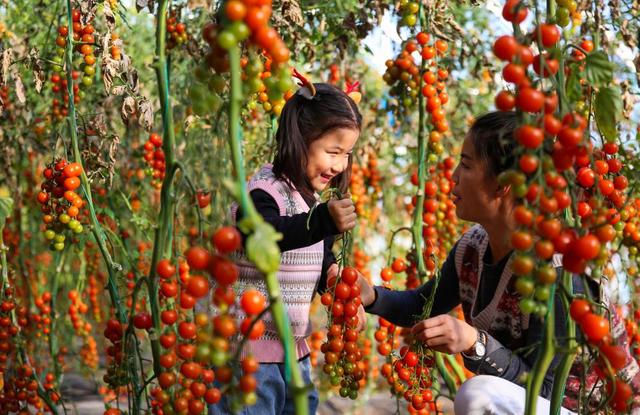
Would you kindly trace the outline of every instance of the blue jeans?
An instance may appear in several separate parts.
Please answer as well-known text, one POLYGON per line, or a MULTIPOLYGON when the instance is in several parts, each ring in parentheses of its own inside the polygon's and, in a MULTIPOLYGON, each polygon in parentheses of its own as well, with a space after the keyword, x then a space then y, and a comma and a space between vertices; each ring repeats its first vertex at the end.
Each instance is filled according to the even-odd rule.
MULTIPOLYGON (((255 405, 246 407, 238 414, 247 415, 284 415, 295 414, 293 397, 284 378, 284 363, 261 363, 258 371, 255 375, 257 382, 256 395, 257 393, 257 401, 255 405)), ((299 362, 303 379, 310 389, 308 394, 309 408, 309 415, 315 415, 319 402, 318 393, 311 382, 311 367, 309 355, 299 362)), ((223 396, 220 402, 214 405, 210 405, 208 409, 208 415, 223 415, 232 414, 225 396, 223 396)))

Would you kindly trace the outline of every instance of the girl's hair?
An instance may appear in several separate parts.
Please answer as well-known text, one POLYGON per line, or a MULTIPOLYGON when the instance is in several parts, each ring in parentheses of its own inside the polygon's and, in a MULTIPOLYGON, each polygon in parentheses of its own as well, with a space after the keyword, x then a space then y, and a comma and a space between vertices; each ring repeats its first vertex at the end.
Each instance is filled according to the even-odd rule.
POLYGON ((486 161, 488 168, 488 173, 496 177, 501 173, 514 165, 515 161, 514 153, 515 145, 515 138, 514 133, 518 125, 516 113, 512 112, 495 111, 483 115, 475 120, 468 133, 473 143, 477 156, 486 161))
MULTIPOLYGON (((335 86, 324 83, 314 83, 316 93, 314 97, 310 99, 304 97, 299 92, 293 95, 286 103, 281 114, 276 135, 277 148, 273 165, 273 171, 276 177, 295 187, 301 194, 307 197, 313 197, 314 192, 306 173, 308 158, 307 152, 310 144, 325 134, 339 128, 345 128, 361 131, 362 117, 355 102, 344 92, 335 86)), ((344 171, 332 179, 330 186, 339 188, 342 193, 347 192, 350 180, 352 164, 352 155, 349 155, 348 166, 344 171)))

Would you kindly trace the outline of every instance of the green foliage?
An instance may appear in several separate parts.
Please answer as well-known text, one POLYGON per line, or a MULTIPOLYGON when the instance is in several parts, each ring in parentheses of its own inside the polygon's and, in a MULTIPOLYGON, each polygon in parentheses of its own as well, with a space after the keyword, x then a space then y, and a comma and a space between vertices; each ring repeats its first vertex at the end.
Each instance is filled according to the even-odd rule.
POLYGON ((594 86, 604 85, 612 81, 613 77, 613 71, 615 67, 614 63, 610 62, 606 53, 602 51, 596 51, 587 55, 585 61, 585 73, 587 82, 594 86))
POLYGON ((599 130, 607 141, 612 142, 617 139, 617 125, 622 113, 622 93, 619 87, 615 86, 610 86, 606 87, 601 87, 598 91, 595 98, 595 117, 599 130))
POLYGON ((253 233, 247 238, 246 249, 248 259, 253 262, 260 271, 265 274, 276 273, 280 266, 280 250, 276 242, 282 239, 282 234, 278 233, 270 224, 262 220, 252 224, 254 226, 253 233))
POLYGON ((6 220, 12 213, 14 200, 10 197, 0 197, 0 230, 3 228, 6 220))

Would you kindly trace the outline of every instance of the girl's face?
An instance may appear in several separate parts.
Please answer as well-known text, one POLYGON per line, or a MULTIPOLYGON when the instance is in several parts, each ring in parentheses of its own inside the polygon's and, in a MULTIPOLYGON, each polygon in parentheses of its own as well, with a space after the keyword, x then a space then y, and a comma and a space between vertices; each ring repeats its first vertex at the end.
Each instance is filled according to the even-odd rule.
POLYGON ((472 139, 468 135, 464 141, 459 162, 453 173, 452 179, 454 183, 452 191, 457 215, 460 219, 482 224, 490 223, 498 213, 502 198, 500 194, 497 178, 488 172, 487 162, 477 156, 472 139))
POLYGON ((330 131, 312 142, 308 148, 308 161, 306 169, 306 173, 310 183, 314 191, 319 192, 323 191, 334 177, 340 174, 347 168, 349 159, 359 135, 359 131, 347 128, 339 128, 330 131))

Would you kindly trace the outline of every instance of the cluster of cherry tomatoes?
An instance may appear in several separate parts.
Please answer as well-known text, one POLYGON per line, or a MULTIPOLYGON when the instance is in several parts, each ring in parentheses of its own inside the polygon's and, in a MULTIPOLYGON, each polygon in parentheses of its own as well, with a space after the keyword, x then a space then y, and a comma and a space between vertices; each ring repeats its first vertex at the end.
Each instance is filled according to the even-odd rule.
MULTIPOLYGON (((73 9, 72 13, 73 29, 73 40, 75 43, 73 49, 83 56, 78 60, 74 61, 74 65, 81 66, 81 71, 70 68, 66 70, 71 70, 72 80, 75 81, 73 85, 73 96, 74 104, 79 103, 84 94, 80 87, 88 87, 92 85, 94 81, 96 57, 94 54, 94 47, 96 44, 94 33, 94 27, 89 23, 83 26, 81 23, 81 11, 73 9)), ((55 73, 51 76, 52 90, 55 94, 60 94, 61 101, 57 98, 53 100, 53 106, 52 111, 55 118, 60 119, 68 114, 68 106, 67 79, 63 70, 63 64, 66 47, 68 47, 67 43, 69 28, 65 25, 58 26, 58 36, 56 39, 56 56, 52 59, 56 64, 53 68, 55 73)))
POLYGON ((377 202, 382 196, 381 174, 378 168, 378 160, 374 151, 370 150, 367 154, 367 163, 362 165, 354 163, 352 167, 352 173, 350 185, 350 193, 354 202, 357 214, 359 218, 370 223, 375 223, 380 212, 377 206, 377 202))
MULTIPOLYGON (((222 391, 217 387, 209 385, 215 380, 224 386, 224 392, 233 408, 254 404, 257 398, 255 373, 260 365, 252 356, 241 358, 241 373, 234 377, 234 368, 231 364, 232 342, 239 333, 249 340, 261 337, 265 329, 261 316, 266 306, 266 299, 262 293, 252 288, 243 292, 239 300, 239 306, 244 313, 240 325, 232 313, 237 298, 232 287, 238 276, 238 268, 225 256, 240 248, 241 237, 234 227, 224 227, 217 230, 211 240, 218 254, 211 253, 205 247, 192 246, 185 253, 186 261, 179 264, 178 269, 169 259, 161 259, 156 266, 156 273, 160 279, 160 298, 162 330, 159 340, 163 350, 160 361, 163 371, 159 377, 159 388, 154 390, 154 412, 188 411, 193 414, 201 413, 205 404, 216 404, 221 399, 222 391), (204 313, 195 313, 195 318, 191 317, 198 301, 206 297, 210 291, 209 277, 190 272, 206 271, 217 283, 211 299, 219 312, 211 319, 204 313), (180 376, 175 375, 178 366, 180 376), (180 278, 175 279, 176 270, 180 278)), ((134 316, 133 324, 136 328, 148 330, 154 328, 151 316, 144 310, 134 316)))
MULTIPOLYGON (((443 263, 455 240, 455 235, 459 234, 459 223, 455 211, 455 205, 451 197, 451 190, 453 186, 453 170, 456 163, 452 157, 448 157, 434 165, 429 166, 427 180, 424 187, 423 218, 423 235, 425 242, 424 254, 426 270, 431 277, 437 269, 437 263, 443 263)), ((414 271, 413 275, 414 281, 407 281, 408 287, 414 288, 421 282, 415 278, 414 271)), ((419 185, 417 173, 415 171, 411 177, 411 184, 419 185)), ((413 197, 411 207, 415 208, 417 197, 413 197)))
MULTIPOLYGON (((263 65, 259 57, 252 54, 247 58, 243 58, 241 62, 244 70, 243 75, 243 89, 249 94, 255 93, 257 97, 257 101, 261 104, 264 111, 272 114, 276 117, 280 115, 285 103, 293 94, 292 90, 294 85, 288 68, 282 67, 279 69, 274 65, 272 59, 267 56, 263 65), (273 75, 272 70, 276 70, 280 72, 273 75)), ((252 107, 251 101, 248 108, 252 107)))
MULTIPOLYGON (((212 22, 204 26, 202 36, 209 45, 209 49, 206 55, 206 63, 218 74, 212 75, 203 64, 196 70, 196 77, 199 82, 209 84, 214 91, 220 93, 224 90, 226 82, 221 75, 229 71, 229 63, 228 50, 243 41, 248 47, 246 56, 241 59, 243 88, 246 95, 257 94, 258 101, 266 112, 278 116, 286 101, 292 94, 293 83, 288 63, 290 52, 276 30, 268 24, 272 11, 270 1, 258 0, 232 0, 225 3, 223 24, 217 25, 212 22)), ((207 98, 197 92, 197 86, 193 85, 191 90, 192 100, 199 103, 196 113, 205 113, 220 105, 219 99, 207 98)), ((249 109, 255 108, 255 101, 250 101, 249 109)))
POLYGON ((166 18, 167 22, 166 27, 166 35, 167 39, 166 48, 170 50, 185 43, 189 38, 189 33, 188 35, 186 24, 178 21, 179 19, 178 12, 175 10, 171 10, 166 18))
POLYGON ((441 155, 444 151, 444 147, 441 142, 443 134, 448 133, 449 127, 443 106, 449 101, 449 96, 446 90, 446 82, 449 77, 448 69, 438 66, 438 58, 443 57, 448 50, 448 45, 444 40, 438 39, 432 41, 431 36, 427 33, 421 32, 416 35, 416 43, 421 46, 421 53, 423 60, 427 62, 430 67, 422 73, 422 85, 421 93, 426 99, 426 108, 430 116, 429 120, 432 126, 432 130, 429 137, 429 147, 432 153, 436 155, 441 155))
POLYGON ((600 379, 608 379, 607 388, 609 393, 613 393, 610 405, 615 411, 624 412, 628 410, 628 402, 632 394, 632 388, 618 372, 627 366, 627 352, 624 346, 613 343, 608 318, 593 312, 591 305, 587 299, 575 298, 570 305, 570 316, 580 327, 585 336, 588 343, 596 347, 600 356, 596 369, 600 379))
POLYGON ((408 0, 401 0, 398 4, 399 11, 401 15, 400 25, 411 27, 415 26, 418 20, 418 15, 420 7, 419 2, 408 0))
POLYGON ((64 159, 60 159, 51 163, 44 169, 43 174, 45 181, 41 186, 41 191, 37 194, 37 199, 41 206, 45 228, 44 237, 51 242, 51 249, 60 250, 64 249, 66 237, 65 233, 79 234, 83 232, 83 226, 80 221, 80 209, 84 207, 86 203, 75 191, 81 183, 82 166, 76 162, 69 163, 64 159))
POLYGON ((321 297, 322 304, 326 306, 328 314, 327 333, 327 340, 321 347, 321 351, 324 355, 324 361, 323 372, 329 376, 331 385, 339 388, 339 396, 357 399, 360 382, 365 376, 364 365, 362 361, 364 356, 358 345, 358 309, 361 305, 360 290, 358 283, 358 273, 356 269, 351 267, 344 267, 339 275, 331 277, 327 282, 328 290, 321 297))
POLYGON ((162 148, 162 137, 156 133, 151 133, 147 142, 143 145, 144 153, 143 157, 150 170, 146 173, 152 177, 151 183, 154 188, 159 189, 161 188, 163 179, 164 179, 166 166, 164 152, 162 148))
POLYGON ((422 93, 427 99, 427 108, 432 115, 432 121, 438 132, 445 133, 449 128, 444 116, 444 112, 441 108, 448 100, 448 95, 445 91, 445 82, 449 75, 447 70, 443 68, 437 68, 437 62, 434 58, 444 56, 448 49, 448 44, 440 38, 430 43, 431 35, 421 32, 416 35, 416 39, 410 39, 404 45, 403 49, 396 59, 386 61, 387 69, 382 79, 391 87, 390 94, 398 99, 400 106, 408 110, 412 109, 417 101, 418 94, 422 93), (419 65, 414 57, 414 53, 420 55, 423 62, 435 70, 427 69, 422 73, 419 65), (422 90, 420 90, 420 76, 424 82, 422 90))

